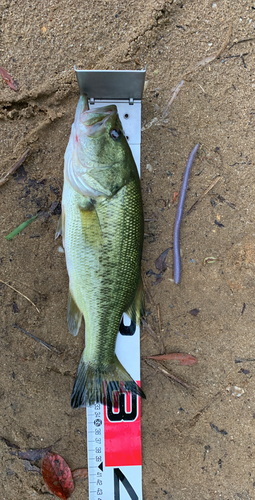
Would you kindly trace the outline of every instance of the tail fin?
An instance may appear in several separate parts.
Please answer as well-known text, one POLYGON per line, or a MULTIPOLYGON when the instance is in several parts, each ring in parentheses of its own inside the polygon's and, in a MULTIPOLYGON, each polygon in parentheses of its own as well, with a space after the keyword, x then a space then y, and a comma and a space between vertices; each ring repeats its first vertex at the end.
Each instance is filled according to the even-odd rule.
POLYGON ((90 406, 96 403, 104 403, 104 383, 106 382, 111 390, 118 391, 120 390, 120 383, 125 383, 125 388, 133 394, 138 395, 143 398, 147 398, 144 393, 128 373, 115 355, 112 364, 105 366, 94 365, 86 361, 83 354, 78 369, 71 397, 71 406, 74 408, 78 408, 90 406))

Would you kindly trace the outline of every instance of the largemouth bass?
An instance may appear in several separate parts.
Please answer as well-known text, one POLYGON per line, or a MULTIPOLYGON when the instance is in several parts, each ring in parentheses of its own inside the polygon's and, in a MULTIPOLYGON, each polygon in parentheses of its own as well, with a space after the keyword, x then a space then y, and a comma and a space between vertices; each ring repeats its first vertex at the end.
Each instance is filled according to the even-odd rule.
POLYGON ((86 345, 81 358, 71 397, 72 408, 90 406, 96 402, 105 403, 104 393, 106 382, 112 390, 118 390, 122 387, 145 398, 143 392, 121 364, 115 353, 116 338, 123 313, 127 312, 131 319, 136 323, 142 308, 143 296, 141 278, 141 260, 143 240, 143 213, 140 183, 136 165, 122 128, 115 104, 89 110, 87 98, 84 94, 79 100, 69 141, 65 154, 64 183, 62 202, 62 213, 57 232, 62 235, 69 278, 69 291, 67 311, 67 319, 69 330, 75 337, 78 333, 83 315, 85 321, 86 335, 86 345))

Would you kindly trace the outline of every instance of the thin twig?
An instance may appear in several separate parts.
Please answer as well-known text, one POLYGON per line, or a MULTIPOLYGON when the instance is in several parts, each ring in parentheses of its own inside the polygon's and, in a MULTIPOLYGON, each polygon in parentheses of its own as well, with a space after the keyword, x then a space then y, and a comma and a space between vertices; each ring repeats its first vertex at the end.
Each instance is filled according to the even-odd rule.
POLYGON ((56 348, 45 342, 36 336, 18 326, 18 325, 15 324, 11 325, 15 328, 19 329, 19 330, 33 339, 41 344, 46 348, 51 351, 52 351, 56 352, 60 354, 60 351, 56 349, 56 348))
POLYGON ((151 301, 153 304, 154 306, 155 304, 155 302, 150 292, 146 279, 145 274, 143 268, 141 268, 141 274, 143 285, 143 286, 147 292, 151 301))
POLYGON ((181 88, 184 83, 184 82, 183 78, 172 90, 173 94, 164 112, 163 113, 162 117, 163 119, 167 117, 169 109, 173 101, 174 101, 178 94, 181 88))
POLYGON ((234 46, 237 44, 246 42, 254 40, 254 37, 252 37, 250 38, 236 41, 229 47, 228 51, 234 46))
POLYGON ((13 287, 7 283, 0 279, 0 282, 4 284, 16 292, 20 295, 22 296, 32 304, 36 309, 39 314, 40 312, 40 311, 36 306, 33 301, 29 299, 29 298, 13 287))
POLYGON ((184 387, 189 388, 196 388, 196 386, 187 383, 183 380, 178 377, 177 377, 163 367, 160 363, 156 363, 156 362, 149 359, 146 359, 145 362, 154 369, 159 371, 167 377, 172 379, 184 386, 184 387))
POLYGON ((248 51, 247 53, 239 54, 232 55, 228 56, 225 56, 224 60, 232 58, 242 58, 249 54, 248 51))
POLYGON ((129 57, 129 58, 121 60, 120 63, 127 63, 132 61, 133 60, 132 57, 129 57))
POLYGON ((161 321, 160 308, 160 304, 158 304, 157 308, 158 314, 159 326, 160 332, 161 330, 161 321))
POLYGON ((202 193, 196 201, 187 212, 184 216, 185 217, 190 214, 190 213, 195 207, 206 195, 217 183, 221 178, 221 176, 217 176, 219 177, 215 178, 211 185, 202 193))
POLYGON ((155 124, 159 125, 160 123, 161 125, 161 121, 159 121, 157 117, 154 117, 150 122, 145 124, 145 125, 142 126, 141 131, 144 132, 144 131, 149 129, 150 128, 155 124))
POLYGON ((19 283, 23 285, 24 285, 30 289, 34 291, 40 295, 43 295, 43 293, 27 284, 27 283, 21 281, 16 278, 14 279, 16 280, 12 280, 14 284, 15 283, 17 282, 19 283))
POLYGON ((4 185, 7 181, 10 175, 11 175, 20 167, 27 157, 31 150, 29 147, 24 153, 22 156, 9 170, 0 180, 0 186, 4 185))
POLYGON ((148 331, 154 339, 155 340, 157 341, 158 340, 156 334, 147 323, 142 317, 141 320, 141 321, 143 325, 148 331))
POLYGON ((158 318, 159 326, 159 337, 161 346, 160 351, 161 349, 161 353, 159 354, 163 354, 165 353, 165 349, 162 337, 161 326, 161 319, 160 308, 160 304, 158 304, 157 307, 158 318))
POLYGON ((205 91, 201 85, 197 82, 196 82, 199 87, 200 87, 203 92, 204 94, 205 92, 205 91))

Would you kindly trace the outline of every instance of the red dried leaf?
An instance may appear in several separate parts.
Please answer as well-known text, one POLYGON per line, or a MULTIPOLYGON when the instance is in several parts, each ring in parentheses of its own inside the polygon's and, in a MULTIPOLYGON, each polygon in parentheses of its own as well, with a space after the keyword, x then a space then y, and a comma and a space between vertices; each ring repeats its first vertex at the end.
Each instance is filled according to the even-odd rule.
POLYGON ((191 365, 197 363, 198 360, 196 358, 189 354, 181 353, 168 353, 170 354, 166 354, 151 356, 146 357, 149 359, 154 359, 159 361, 168 360, 175 360, 179 361, 181 365, 191 365))
POLYGON ((17 91, 19 87, 18 86, 17 82, 15 82, 11 76, 5 69, 0 66, 0 73, 3 79, 12 90, 17 91))
POLYGON ((74 480, 80 479, 83 480, 87 478, 88 478, 88 469, 84 469, 86 468, 82 469, 77 469, 73 471, 72 472, 72 476, 74 480))
POLYGON ((175 191, 174 194, 172 204, 174 204, 179 193, 175 191))
POLYGON ((52 453, 48 453, 44 455, 42 463, 42 474, 44 481, 48 488, 50 492, 54 494, 59 498, 63 500, 67 500, 71 495, 74 490, 74 485, 71 471, 69 467, 65 461, 60 455, 52 453))

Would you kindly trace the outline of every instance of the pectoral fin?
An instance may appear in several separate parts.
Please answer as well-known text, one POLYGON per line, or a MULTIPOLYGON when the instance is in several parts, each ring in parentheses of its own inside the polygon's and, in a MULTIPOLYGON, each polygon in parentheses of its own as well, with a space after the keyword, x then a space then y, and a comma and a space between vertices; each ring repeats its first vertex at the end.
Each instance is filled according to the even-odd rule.
POLYGON ((91 247, 91 250, 96 250, 101 246, 102 242, 102 235, 100 223, 97 212, 92 201, 86 201, 82 207, 80 204, 80 211, 82 227, 82 233, 86 242, 86 245, 91 247))
POLYGON ((62 206, 62 210, 58 223, 55 235, 55 239, 56 239, 61 235, 62 237, 63 247, 65 243, 64 239, 65 233, 65 214, 64 209, 62 206))
POLYGON ((76 336, 77 335, 81 324, 82 314, 72 296, 70 290, 69 291, 67 309, 67 321, 70 333, 74 336, 76 336))
POLYGON ((55 239, 57 239, 61 234, 62 236, 62 214, 61 214, 59 219, 55 235, 55 239))

